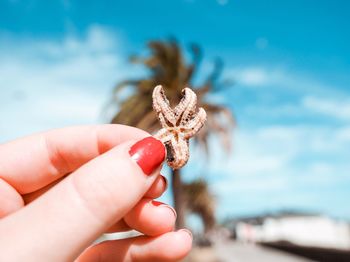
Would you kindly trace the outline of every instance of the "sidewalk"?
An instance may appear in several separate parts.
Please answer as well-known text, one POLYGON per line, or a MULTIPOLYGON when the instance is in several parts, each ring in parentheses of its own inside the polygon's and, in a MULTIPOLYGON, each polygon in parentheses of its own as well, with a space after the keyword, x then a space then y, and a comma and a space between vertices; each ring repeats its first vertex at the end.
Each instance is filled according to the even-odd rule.
POLYGON ((237 262, 307 262, 312 261, 303 258, 279 251, 267 248, 262 247, 257 245, 248 244, 244 244, 236 242, 230 241, 225 242, 221 242, 217 243, 211 248, 195 248, 187 261, 190 262, 232 262, 230 261, 237 262))

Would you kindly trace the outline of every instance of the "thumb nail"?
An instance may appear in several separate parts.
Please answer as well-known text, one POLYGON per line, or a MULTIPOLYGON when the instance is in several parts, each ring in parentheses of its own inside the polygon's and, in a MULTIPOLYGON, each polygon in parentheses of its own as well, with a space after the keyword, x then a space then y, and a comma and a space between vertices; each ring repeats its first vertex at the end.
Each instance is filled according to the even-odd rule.
POLYGON ((130 149, 129 153, 131 157, 140 167, 146 175, 150 175, 157 168, 161 165, 165 158, 165 148, 163 144, 158 140, 153 137, 147 137, 135 143, 130 149))

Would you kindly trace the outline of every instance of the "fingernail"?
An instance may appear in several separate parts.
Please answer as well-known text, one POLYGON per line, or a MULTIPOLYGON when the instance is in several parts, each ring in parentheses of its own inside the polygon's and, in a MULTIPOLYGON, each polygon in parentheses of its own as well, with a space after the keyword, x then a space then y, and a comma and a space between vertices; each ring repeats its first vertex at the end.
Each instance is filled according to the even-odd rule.
POLYGON ((153 200, 152 203, 154 206, 163 206, 171 210, 173 213, 175 217, 175 219, 177 218, 177 214, 174 208, 164 203, 159 201, 153 200))
POLYGON ((179 231, 183 232, 186 232, 191 238, 192 239, 193 239, 193 235, 191 231, 187 229, 183 228, 185 229, 181 229, 176 232, 181 232, 179 231))
POLYGON ((166 191, 168 187, 168 183, 167 178, 162 175, 161 176, 165 184, 165 188, 164 191, 166 191))
POLYGON ((130 149, 129 153, 132 159, 136 161, 146 175, 150 175, 165 159, 165 148, 163 144, 158 140, 152 137, 147 137, 135 143, 130 149))

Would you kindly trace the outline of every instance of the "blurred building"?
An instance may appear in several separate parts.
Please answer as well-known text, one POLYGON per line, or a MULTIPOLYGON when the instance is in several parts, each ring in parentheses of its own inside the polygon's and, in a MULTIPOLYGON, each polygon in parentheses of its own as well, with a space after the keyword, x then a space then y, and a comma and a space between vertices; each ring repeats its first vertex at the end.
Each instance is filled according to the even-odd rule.
POLYGON ((310 247, 329 248, 333 249, 350 250, 350 229, 349 224, 343 221, 339 221, 320 215, 296 214, 280 214, 278 215, 245 219, 241 221, 237 221, 235 228, 236 239, 243 242, 261 243, 278 242, 288 242, 295 245, 310 247))

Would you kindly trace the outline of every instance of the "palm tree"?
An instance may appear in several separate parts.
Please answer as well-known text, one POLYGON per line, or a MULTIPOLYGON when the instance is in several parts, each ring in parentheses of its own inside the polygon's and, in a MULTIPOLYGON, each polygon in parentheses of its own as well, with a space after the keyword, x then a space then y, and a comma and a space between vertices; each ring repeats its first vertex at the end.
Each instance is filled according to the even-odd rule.
POLYGON ((198 215, 202 220, 204 228, 204 233, 209 233, 212 228, 214 227, 215 223, 215 203, 214 196, 210 193, 208 183, 202 179, 199 179, 188 183, 183 184, 183 191, 185 198, 186 209, 191 212, 198 215))
MULTIPOLYGON (((119 109, 118 113, 112 118, 112 123, 119 123, 137 127, 148 131, 152 133, 161 128, 152 107, 152 92, 154 87, 159 84, 163 86, 170 101, 173 106, 177 104, 181 98, 181 91, 184 87, 189 86, 197 92, 199 106, 203 107, 207 111, 208 119, 206 124, 195 138, 198 145, 202 146, 208 156, 209 151, 208 144, 208 139, 211 134, 217 135, 222 141, 224 146, 229 150, 230 140, 230 131, 234 124, 234 120, 231 112, 223 106, 211 103, 207 99, 207 94, 218 91, 226 85, 217 82, 222 70, 222 63, 218 60, 214 65, 214 69, 210 75, 205 79, 201 85, 194 86, 193 80, 199 66, 202 55, 197 45, 191 45, 190 48, 192 58, 190 63, 186 63, 184 54, 175 40, 167 41, 152 41, 147 44, 151 52, 147 57, 134 56, 130 58, 130 62, 144 65, 149 71, 149 76, 144 78, 138 79, 127 80, 120 83, 115 87, 112 103, 118 105, 119 109), (118 98, 124 88, 131 88, 132 92, 130 96, 123 100, 118 98)), ((182 192, 182 186, 180 170, 172 170, 172 184, 174 203, 178 215, 177 226, 179 228, 184 226, 184 196, 182 192)))

